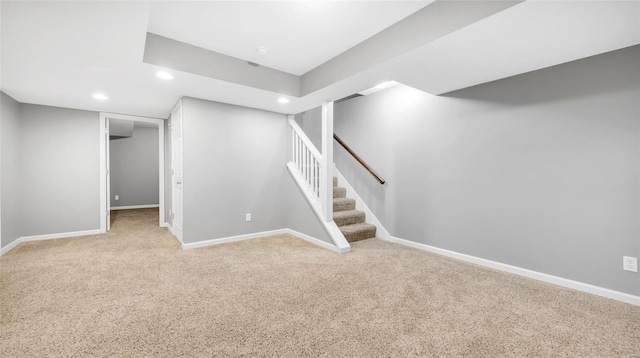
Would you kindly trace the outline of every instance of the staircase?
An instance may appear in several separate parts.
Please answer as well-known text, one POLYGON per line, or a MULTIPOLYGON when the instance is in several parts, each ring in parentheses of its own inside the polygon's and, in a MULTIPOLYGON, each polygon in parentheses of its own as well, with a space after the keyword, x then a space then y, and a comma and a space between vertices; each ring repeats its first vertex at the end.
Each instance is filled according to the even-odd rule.
POLYGON ((346 188, 338 186, 338 178, 333 176, 333 219, 336 224, 348 242, 350 243, 361 240, 372 238, 376 237, 376 226, 365 222, 366 217, 364 211, 355 210, 355 200, 346 197, 346 188))

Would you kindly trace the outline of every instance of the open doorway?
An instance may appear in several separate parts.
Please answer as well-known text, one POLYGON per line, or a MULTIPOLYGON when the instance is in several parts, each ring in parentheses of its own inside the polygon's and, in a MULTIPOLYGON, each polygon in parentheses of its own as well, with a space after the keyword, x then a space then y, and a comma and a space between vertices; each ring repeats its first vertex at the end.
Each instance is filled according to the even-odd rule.
POLYGON ((100 113, 100 166, 101 170, 100 183, 100 231, 105 232, 111 228, 111 210, 159 207, 159 225, 163 227, 165 222, 164 211, 164 120, 155 118, 133 116, 109 113, 100 113), (128 158, 126 152, 133 149, 137 146, 146 145, 142 142, 149 142, 149 134, 157 135, 157 157, 157 167, 151 164, 151 168, 141 168, 145 165, 141 162, 153 154, 148 152, 140 153, 132 153, 128 158), (151 180, 147 177, 149 170, 153 170, 157 177, 151 180), (111 168, 112 160, 117 160, 117 168, 111 168), (137 137, 135 141, 125 139, 137 137), (117 150, 111 150, 112 143, 117 150), (121 142, 113 142, 118 140, 125 140, 121 142))

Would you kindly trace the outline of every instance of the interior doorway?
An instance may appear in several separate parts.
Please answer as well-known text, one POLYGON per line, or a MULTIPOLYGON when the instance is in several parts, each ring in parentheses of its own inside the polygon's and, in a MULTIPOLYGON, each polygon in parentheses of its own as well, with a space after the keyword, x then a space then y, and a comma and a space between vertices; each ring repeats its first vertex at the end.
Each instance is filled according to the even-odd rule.
MULTIPOLYGON (((158 165, 158 186, 159 226, 165 226, 165 221, 164 208, 165 204, 164 195, 164 165, 165 161, 164 154, 164 120, 156 118, 134 116, 100 112, 100 205, 100 230, 105 233, 110 229, 112 193, 110 192, 111 184, 110 151, 110 136, 115 128, 111 128, 110 122, 121 127, 129 127, 134 128, 136 122, 141 127, 157 127, 158 131, 158 151, 157 155, 158 165)), ((122 133, 112 133, 117 137, 122 135, 122 133)), ((126 205, 119 208, 127 208, 126 205)))

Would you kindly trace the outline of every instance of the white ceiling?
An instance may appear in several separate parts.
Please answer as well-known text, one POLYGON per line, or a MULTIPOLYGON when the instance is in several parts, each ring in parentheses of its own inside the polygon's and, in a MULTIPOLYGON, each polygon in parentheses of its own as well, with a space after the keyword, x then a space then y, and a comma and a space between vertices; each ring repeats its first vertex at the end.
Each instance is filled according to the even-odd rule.
POLYGON ((319 65, 423 7, 431 2, 360 1, 296 2, 170 2, 154 3, 129 1, 109 2, 13 2, 1 1, 1 89, 21 102, 165 118, 180 97, 189 96, 285 113, 296 113, 318 105, 323 100, 334 100, 360 91, 385 80, 395 80, 435 94, 474 85, 640 43, 640 1, 528 1, 491 16, 415 49, 410 49, 395 58, 368 68, 284 105, 277 103, 280 94, 233 83, 173 70, 174 80, 164 81, 154 76, 160 67, 142 62, 147 31, 295 74, 301 74, 319 65), (267 46, 270 50, 268 57, 258 57, 255 46, 267 46), (102 102, 92 98, 94 92, 104 92, 110 99, 102 102), (331 20, 322 22, 322 12, 331 20))
POLYGON ((519 5, 512 7, 422 47, 409 52, 386 64, 386 72, 392 73, 395 80, 433 94, 439 94, 568 62, 640 43, 640 1, 527 1, 519 5))
POLYGON ((244 2, 220 1, 216 2, 158 2, 151 5, 148 28, 149 32, 297 75, 301 75, 386 28, 425 6, 432 1, 305 1, 254 1, 244 2), (269 51, 267 56, 260 56, 257 47, 266 47, 269 51))

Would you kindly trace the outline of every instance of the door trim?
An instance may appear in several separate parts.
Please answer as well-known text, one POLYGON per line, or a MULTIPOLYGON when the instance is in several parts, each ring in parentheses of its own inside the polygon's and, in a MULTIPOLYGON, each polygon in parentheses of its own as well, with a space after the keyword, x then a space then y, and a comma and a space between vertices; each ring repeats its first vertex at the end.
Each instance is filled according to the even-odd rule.
POLYGON ((170 127, 169 140, 171 144, 171 166, 169 170, 171 174, 171 225, 169 226, 172 233, 182 244, 183 240, 184 218, 184 193, 183 189, 184 175, 183 147, 184 132, 183 99, 180 99, 171 111, 170 120, 170 127), (180 200, 177 200, 176 193, 176 178, 180 179, 180 200), (179 146, 176 146, 175 139, 176 128, 179 128, 179 146), (179 163, 179 172, 177 176, 175 171, 176 163, 179 163), (178 113, 180 125, 176 126, 175 120, 178 113), (178 212, 179 221, 180 225, 176 225, 176 212, 178 212))
POLYGON ((100 112, 100 176, 100 232, 106 232, 107 226, 107 184, 106 176, 107 165, 106 138, 104 128, 107 119, 115 119, 142 122, 158 124, 159 154, 158 152, 159 164, 159 226, 164 225, 165 214, 164 209, 165 203, 164 192, 165 182, 164 178, 165 166, 164 146, 165 148, 164 135, 164 128, 165 120, 157 118, 127 115, 105 112, 100 112))

